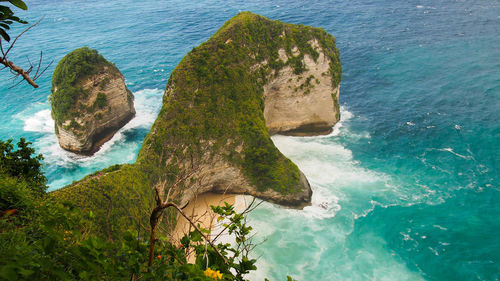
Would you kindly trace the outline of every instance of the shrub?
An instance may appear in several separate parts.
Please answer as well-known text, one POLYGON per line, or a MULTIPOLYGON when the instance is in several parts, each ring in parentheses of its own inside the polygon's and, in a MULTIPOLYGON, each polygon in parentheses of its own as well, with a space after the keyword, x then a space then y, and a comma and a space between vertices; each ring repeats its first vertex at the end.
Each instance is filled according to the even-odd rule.
POLYGON ((46 185, 47 180, 43 174, 42 169, 43 164, 42 163, 43 157, 41 154, 35 155, 35 149, 31 147, 32 142, 28 142, 23 138, 21 138, 17 144, 17 149, 15 150, 11 139, 4 141, 0 140, 0 172, 8 176, 26 181, 30 186, 30 188, 38 194, 43 194, 47 188, 46 185))
POLYGON ((103 108, 107 105, 107 98, 105 94, 101 92, 99 92, 96 99, 95 104, 96 105, 100 108, 102 109, 103 108))

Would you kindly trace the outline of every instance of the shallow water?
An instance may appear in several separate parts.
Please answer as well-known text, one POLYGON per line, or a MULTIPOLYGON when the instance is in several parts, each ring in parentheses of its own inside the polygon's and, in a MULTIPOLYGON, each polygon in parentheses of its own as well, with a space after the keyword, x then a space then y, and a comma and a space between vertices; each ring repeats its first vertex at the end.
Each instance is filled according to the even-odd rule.
POLYGON ((500 280, 500 209, 499 205, 500 123, 500 3, 496 1, 355 1, 205 1, 201 3, 197 1, 43 1, 29 1, 29 12, 19 14, 32 21, 44 17, 40 25, 25 35, 17 44, 11 59, 26 66, 26 56, 35 61, 41 49, 45 59, 56 61, 39 81, 40 89, 34 90, 23 84, 11 90, 6 70, 0 77, 0 135, 2 139, 25 137, 44 155, 48 164, 45 168, 51 189, 59 188, 92 172, 116 163, 132 163, 159 110, 163 90, 170 73, 189 50, 206 40, 228 19, 240 11, 249 10, 274 19, 322 27, 337 38, 344 70, 341 91, 342 119, 330 136, 303 138, 276 136, 272 139, 283 153, 292 159, 308 177, 314 190, 313 205, 301 211, 284 209, 265 203, 250 216, 259 240, 266 239, 257 249, 259 271, 251 276, 252 280, 272 279, 284 280, 287 273, 302 280, 500 280), (122 71, 136 98, 137 116, 95 155, 89 158, 79 157, 60 149, 55 138, 47 98, 50 92, 50 76, 57 62, 68 52, 84 45, 96 48, 122 71))

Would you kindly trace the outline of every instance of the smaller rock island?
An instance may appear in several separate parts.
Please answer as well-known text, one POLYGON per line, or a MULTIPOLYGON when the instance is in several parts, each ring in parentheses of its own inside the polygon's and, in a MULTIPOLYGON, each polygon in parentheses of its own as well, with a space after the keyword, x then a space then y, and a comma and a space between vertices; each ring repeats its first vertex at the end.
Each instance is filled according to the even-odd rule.
POLYGON ((60 145, 63 149, 77 153, 89 155, 94 153, 122 127, 126 124, 135 116, 134 97, 130 90, 126 87, 123 75, 114 64, 108 61, 96 51, 85 46, 69 53, 60 61, 55 69, 52 79, 52 87, 49 99, 52 109, 51 114, 55 122, 55 131, 60 145))

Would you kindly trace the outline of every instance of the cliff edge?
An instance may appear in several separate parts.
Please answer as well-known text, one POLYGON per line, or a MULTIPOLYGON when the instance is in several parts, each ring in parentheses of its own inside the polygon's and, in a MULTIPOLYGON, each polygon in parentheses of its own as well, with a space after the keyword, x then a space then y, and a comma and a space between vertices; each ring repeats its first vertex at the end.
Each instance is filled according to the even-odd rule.
POLYGON ((75 50, 66 55, 58 64, 54 72, 52 82, 52 92, 49 99, 52 107, 52 116, 55 121, 55 131, 60 145, 63 149, 82 154, 91 154, 98 150, 103 143, 108 140, 135 115, 135 111, 133 102, 134 98, 132 94, 126 87, 123 76, 118 69, 95 50, 84 47, 75 50))

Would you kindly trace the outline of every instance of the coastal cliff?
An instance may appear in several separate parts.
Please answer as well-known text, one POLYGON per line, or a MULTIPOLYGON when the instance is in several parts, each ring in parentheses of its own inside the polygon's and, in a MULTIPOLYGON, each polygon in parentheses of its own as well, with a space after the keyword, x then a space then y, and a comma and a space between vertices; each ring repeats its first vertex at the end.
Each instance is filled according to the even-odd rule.
POLYGON ((98 150, 103 143, 108 140, 136 114, 133 103, 134 97, 125 85, 124 78, 120 71, 95 50, 84 47, 75 50, 66 55, 59 63, 54 72, 52 83, 52 92, 50 98, 52 109, 52 116, 55 121, 55 131, 60 145, 63 149, 82 154, 91 154, 98 150))
POLYGON ((338 92, 341 76, 339 52, 335 45, 335 38, 322 29, 273 21, 248 12, 239 14, 227 22, 207 41, 189 52, 170 75, 163 98, 163 106, 150 132, 146 137, 135 164, 116 166, 101 171, 98 181, 96 176, 89 176, 79 182, 58 191, 54 194, 79 203, 85 208, 103 214, 97 218, 104 221, 104 206, 109 203, 113 206, 114 222, 116 226, 130 224, 132 216, 147 220, 144 210, 149 210, 154 202, 153 186, 160 187, 162 194, 171 194, 174 201, 182 206, 198 195, 206 192, 246 194, 289 207, 301 208, 310 204, 312 191, 306 178, 296 165, 283 155, 273 144, 270 135, 277 133, 314 135, 328 133, 339 118, 338 92), (129 216, 119 216, 120 212, 129 216))
MULTIPOLYGON (((307 42, 318 54, 317 59, 306 53, 302 61, 305 69, 300 74, 296 73, 292 67, 287 65, 277 72, 264 86, 264 116, 268 130, 270 134, 279 134, 305 136, 324 134, 330 133, 335 123, 339 120, 340 116, 338 100, 339 96, 339 85, 334 85, 330 72, 330 66, 335 58, 327 56, 316 38, 307 42)), ((279 49, 279 59, 285 64, 299 54, 299 50, 295 47, 292 51, 292 57, 283 49, 279 49)))

